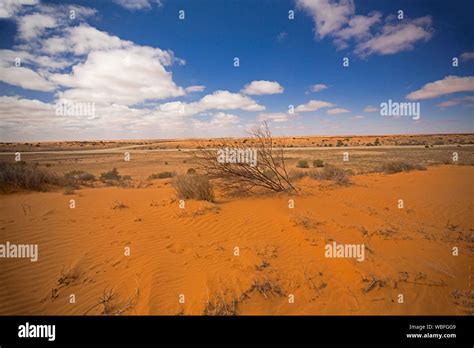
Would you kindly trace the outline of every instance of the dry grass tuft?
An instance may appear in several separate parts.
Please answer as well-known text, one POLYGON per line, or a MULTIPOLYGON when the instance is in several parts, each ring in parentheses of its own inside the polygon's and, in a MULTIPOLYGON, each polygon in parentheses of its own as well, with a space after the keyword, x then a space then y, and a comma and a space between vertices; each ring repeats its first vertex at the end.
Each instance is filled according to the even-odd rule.
POLYGON ((175 188, 178 199, 189 199, 204 200, 212 202, 214 201, 214 193, 213 188, 207 176, 194 174, 190 175, 186 174, 187 175, 180 175, 175 177, 173 181, 173 187, 175 188))
POLYGON ((384 163, 383 164, 377 171, 382 172, 389 174, 397 173, 405 171, 418 170, 426 170, 426 166, 419 164, 413 164, 403 161, 392 161, 384 163))
POLYGON ((5 192, 10 191, 14 191, 23 189, 37 191, 47 191, 51 186, 58 185, 56 186, 62 185, 66 182, 56 175, 35 165, 26 164, 25 162, 12 163, 4 162, 0 162, 0 190, 5 192))

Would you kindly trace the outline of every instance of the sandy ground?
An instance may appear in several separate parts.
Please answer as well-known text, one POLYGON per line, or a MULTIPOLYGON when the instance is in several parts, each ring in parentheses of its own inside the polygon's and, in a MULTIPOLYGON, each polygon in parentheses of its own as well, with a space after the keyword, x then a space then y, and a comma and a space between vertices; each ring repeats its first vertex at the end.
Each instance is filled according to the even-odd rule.
POLYGON ((83 188, 71 196, 58 192, 6 194, 0 196, 0 241, 39 244, 39 259, 36 263, 26 259, 2 259, 0 275, 0 314, 113 314, 166 315, 233 314, 252 315, 263 314, 318 315, 337 314, 370 315, 400 314, 419 315, 472 314, 472 241, 474 230, 474 207, 473 166, 438 165, 423 171, 393 174, 367 174, 353 177, 354 185, 343 187, 304 178, 299 184, 302 189, 299 195, 285 194, 243 198, 219 198, 216 203, 187 201, 184 209, 179 208, 169 179, 155 180, 150 188, 83 188), (324 246, 334 241, 341 243, 362 243, 366 246, 364 262, 346 258, 325 258, 324 246), (404 209, 397 209, 397 199, 404 199, 404 209), (76 200, 76 209, 69 209, 69 199, 76 200), (295 201, 294 209, 287 208, 289 198, 295 201), (459 247, 459 256, 453 256, 452 247, 459 247), (105 295, 112 294, 112 299, 101 302, 105 295), (114 209, 118 201, 127 207, 114 209), (71 294, 75 294, 76 302, 70 303, 71 294), (403 294, 403 303, 398 303, 399 294, 403 294), (125 255, 126 246, 130 248, 130 256, 125 255), (235 256, 235 247, 239 248, 240 256, 235 256))

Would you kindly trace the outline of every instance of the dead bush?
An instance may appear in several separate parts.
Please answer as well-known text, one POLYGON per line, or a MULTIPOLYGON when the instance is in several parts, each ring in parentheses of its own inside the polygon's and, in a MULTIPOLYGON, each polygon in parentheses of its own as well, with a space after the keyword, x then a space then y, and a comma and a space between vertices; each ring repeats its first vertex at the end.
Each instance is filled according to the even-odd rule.
POLYGON ((322 170, 314 171, 309 174, 311 178, 318 180, 331 180, 335 182, 340 185, 348 185, 350 182, 349 176, 349 172, 341 168, 331 165, 326 165, 322 170))
POLYGON ((379 171, 389 174, 397 173, 405 171, 418 170, 426 170, 426 167, 420 164, 413 164, 403 161, 391 161, 385 163, 380 167, 378 171, 379 171))
POLYGON ((189 199, 204 200, 212 202, 214 201, 214 195, 213 188, 207 176, 195 174, 188 174, 184 175, 180 175, 175 177, 173 181, 173 186, 179 199, 189 199))
POLYGON ((4 162, 0 162, 0 190, 4 191, 13 191, 21 189, 37 191, 47 191, 50 186, 55 185, 63 185, 64 181, 55 174, 50 172, 35 165, 31 165, 23 162, 14 163, 4 162))

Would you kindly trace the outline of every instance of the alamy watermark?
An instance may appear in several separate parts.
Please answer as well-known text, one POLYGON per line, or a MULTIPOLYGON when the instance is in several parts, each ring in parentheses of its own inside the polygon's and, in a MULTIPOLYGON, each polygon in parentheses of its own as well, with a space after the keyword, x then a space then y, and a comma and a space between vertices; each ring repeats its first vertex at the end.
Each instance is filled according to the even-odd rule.
POLYGON ((38 244, 13 244, 8 241, 4 244, 0 244, 0 258, 29 258, 31 262, 38 262, 38 244))
POLYGON ((86 117, 89 119, 95 119, 95 103, 91 102, 73 102, 63 99, 56 103, 55 109, 57 116, 81 116, 86 117))
POLYGON ((227 147, 222 149, 218 149, 217 154, 217 161, 222 164, 226 163, 237 164, 237 163, 242 164, 248 164, 254 168, 257 164, 257 150, 249 148, 229 148, 227 147))
POLYGON ((326 244, 325 249, 325 257, 330 258, 356 258, 360 262, 364 261, 365 255, 365 244, 337 244, 334 240, 332 244, 326 244))
POLYGON ((402 116, 408 116, 413 118, 413 120, 420 120, 420 102, 395 102, 390 99, 386 102, 382 102, 380 105, 380 116, 391 116, 395 117, 402 116))

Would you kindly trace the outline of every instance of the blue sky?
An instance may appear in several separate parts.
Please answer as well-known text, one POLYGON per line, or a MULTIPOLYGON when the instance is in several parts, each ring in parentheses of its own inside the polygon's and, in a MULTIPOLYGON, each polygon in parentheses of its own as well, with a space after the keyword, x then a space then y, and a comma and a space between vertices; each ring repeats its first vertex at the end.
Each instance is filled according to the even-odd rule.
POLYGON ((310 0, 274 1, 220 1, 216 0, 182 1, 161 0, 59 1, 20 0, 0 6, 0 141, 110 139, 239 136, 263 120, 267 120, 276 135, 323 135, 473 132, 474 90, 474 31, 471 18, 474 8, 472 1, 349 1, 310 0), (380 104, 388 101, 420 103, 420 118, 380 116, 380 104), (72 105, 94 105, 94 115, 58 114, 57 109, 60 101, 72 105), (180 9, 185 10, 185 19, 178 19, 180 9), (452 65, 453 57, 460 59, 457 68, 452 65), (343 58, 349 58, 349 67, 343 67, 343 58), (290 10, 294 10, 294 19, 288 19, 290 10), (403 11, 403 18, 397 18, 399 9, 403 11), (18 56, 21 60, 20 66, 14 66, 18 56), (236 56, 241 65, 233 67, 236 56), (73 20, 69 16, 72 9, 75 15, 73 20))

